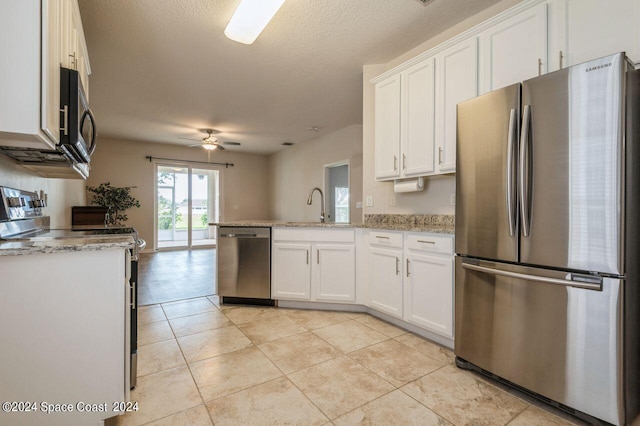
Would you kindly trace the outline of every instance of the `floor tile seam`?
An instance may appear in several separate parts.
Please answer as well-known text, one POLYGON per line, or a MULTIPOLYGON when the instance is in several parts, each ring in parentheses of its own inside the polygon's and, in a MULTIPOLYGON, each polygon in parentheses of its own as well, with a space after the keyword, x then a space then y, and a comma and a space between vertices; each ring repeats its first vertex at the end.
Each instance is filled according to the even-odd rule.
MULTIPOLYGON (((181 338, 192 336, 203 333, 209 332, 220 329, 230 327, 228 326, 232 325, 228 320, 227 322, 220 326, 202 331, 195 332, 178 336, 176 334, 176 339, 181 338)), ((175 331, 174 334, 175 336, 175 331)))
POLYGON ((400 391, 413 400, 438 416, 444 419, 451 424, 455 426, 457 426, 457 424, 452 420, 438 411, 424 403, 420 401, 413 396, 406 392, 403 388, 414 382, 421 379, 419 378, 402 386, 402 387, 398 389, 400 391))
POLYGON ((372 318, 390 326, 397 328, 402 331, 402 333, 398 335, 394 336, 390 336, 383 332, 375 328, 360 321, 361 318, 354 318, 354 320, 361 324, 378 332, 379 333, 384 335, 390 338, 394 338, 402 336, 407 334, 411 332, 402 328, 386 321, 371 315, 367 313, 368 317, 366 318, 372 318))
POLYGON ((352 409, 332 419, 330 419, 332 422, 337 419, 343 416, 345 416, 355 411, 364 407, 369 404, 371 404, 380 399, 390 394, 399 390, 400 389, 396 388, 394 389, 389 391, 369 401, 364 403, 359 406, 352 409))
POLYGON ((523 409, 514 416, 503 425, 506 426, 513 422, 518 417, 531 407, 531 405, 525 402, 525 408, 523 409))
POLYGON ((205 300, 213 305, 213 303, 209 300, 208 299, 208 295, 206 296, 195 296, 168 302, 163 302, 159 303, 160 305, 171 304, 175 304, 184 303, 198 299, 207 299, 205 300))
MULTIPOLYGON (((201 334, 210 333, 213 331, 220 330, 224 328, 233 327, 239 328, 233 324, 227 324, 223 326, 213 329, 206 330, 191 334, 182 336, 175 336, 175 332, 174 334, 173 329, 172 327, 172 332, 174 335, 179 344, 179 339, 195 336, 201 334)), ((169 323, 169 324, 171 328, 171 324, 169 323)))
POLYGON ((204 403, 179 411, 175 412, 159 418, 144 423, 139 426, 146 426, 153 423, 161 420, 166 419, 172 416, 188 411, 201 405, 204 407, 208 415, 208 410, 206 410, 206 406, 204 403))
MULTIPOLYGON (((436 362, 441 362, 441 360, 437 359, 429 354, 425 352, 406 344, 406 343, 402 342, 398 340, 395 337, 391 339, 398 341, 401 344, 422 354, 423 355, 436 362)), ((429 339, 425 338, 424 338, 420 336, 420 338, 425 340, 432 344, 442 347, 446 349, 449 349, 434 342, 429 339)), ((447 364, 451 363, 451 361, 447 360, 447 364)), ((406 333, 409 334, 413 334, 410 332, 406 333)), ((455 358, 455 353, 454 355, 454 360, 455 358)), ((400 337, 402 336, 397 336, 400 337)))
POLYGON ((366 324, 360 323, 362 322, 357 321, 357 319, 354 319, 354 321, 355 321, 371 330, 375 331, 377 333, 382 335, 388 339, 385 340, 392 339, 394 338, 392 337, 391 337, 381 332, 370 326, 366 324))
MULTIPOLYGON (((214 309, 195 312, 190 313, 185 315, 181 315, 170 318, 167 315, 167 320, 174 320, 187 317, 205 313, 208 312, 215 312, 217 309, 214 304, 211 305, 215 308, 214 309)), ((166 310, 165 312, 165 317, 166 315, 166 310)))
MULTIPOLYGON (((352 352, 345 355, 354 362, 360 366, 371 372, 384 381, 394 387, 394 389, 399 389, 399 387, 392 383, 390 381, 383 377, 375 371, 367 366, 359 362, 358 360, 354 359, 349 355, 354 352, 352 352)), ((403 386, 407 383, 404 384, 400 386, 403 386)))
MULTIPOLYGON (((290 381, 286 376, 282 375, 277 377, 249 386, 245 388, 234 391, 230 393, 219 396, 209 400, 205 400, 203 399, 205 407, 212 402, 236 395, 240 393, 257 387, 284 378, 290 381)), ((208 411, 208 406, 207 409, 208 411)), ((213 418, 212 421, 213 423, 213 418)))
POLYGON ((279 339, 267 342, 260 345, 256 345, 261 352, 288 378, 289 374, 294 374, 305 369, 316 366, 322 363, 336 359, 345 355, 343 352, 334 347, 330 345, 332 348, 337 350, 340 354, 340 355, 327 360, 320 361, 295 370, 288 373, 282 370, 270 356, 265 352, 264 352, 260 346, 269 343, 277 342, 279 340, 284 339, 292 336, 286 336, 279 339))
POLYGON ((321 336, 314 332, 317 330, 309 330, 309 332, 315 334, 313 335, 320 339, 327 344, 333 348, 339 351, 342 355, 343 356, 347 354, 339 348, 332 344, 321 336))
POLYGON ((201 392, 200 388, 194 376, 190 365, 182 348, 176 338, 176 344, 177 344, 183 358, 192 381, 198 392, 198 394, 200 398, 204 405, 204 399, 201 392))
MULTIPOLYGON (((285 374, 286 379, 312 404, 321 413, 322 413, 329 422, 333 424, 332 420, 333 420, 330 416, 321 409, 311 398, 311 397, 306 394, 289 376, 285 374)), ((313 366, 318 365, 322 363, 318 363, 313 366)), ((314 367, 312 366, 308 366, 310 367, 305 367, 307 368, 314 367)), ((301 369, 297 371, 301 371, 304 369, 301 369)))
POLYGON ((229 355, 240 351, 246 350, 250 348, 255 347, 257 348, 257 345, 253 344, 253 342, 249 342, 252 343, 248 346, 238 349, 236 349, 232 351, 219 353, 213 356, 201 359, 191 361, 187 361, 187 365, 189 365, 202 362, 225 355, 229 355))

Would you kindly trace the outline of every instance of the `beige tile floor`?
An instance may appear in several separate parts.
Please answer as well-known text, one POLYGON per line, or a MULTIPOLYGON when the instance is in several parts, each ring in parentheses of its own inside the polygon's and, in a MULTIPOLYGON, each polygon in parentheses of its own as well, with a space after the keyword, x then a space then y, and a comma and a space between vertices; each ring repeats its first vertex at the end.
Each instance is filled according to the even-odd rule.
POLYGON ((138 384, 131 394, 131 401, 138 401, 139 411, 110 419, 106 425, 326 425, 560 425, 581 424, 577 420, 542 405, 471 372, 457 369, 452 351, 366 314, 254 307, 219 306, 216 298, 202 298, 143 307, 139 309, 140 334, 138 384))

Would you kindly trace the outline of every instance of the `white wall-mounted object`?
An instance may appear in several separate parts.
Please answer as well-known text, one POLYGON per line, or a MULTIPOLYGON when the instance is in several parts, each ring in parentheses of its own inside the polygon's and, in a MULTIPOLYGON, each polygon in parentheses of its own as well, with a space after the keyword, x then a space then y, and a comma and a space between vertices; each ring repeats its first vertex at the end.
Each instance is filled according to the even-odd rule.
POLYGON ((394 192, 398 193, 411 192, 416 192, 424 190, 424 177, 417 177, 419 178, 400 180, 394 180, 394 192))
POLYGON ((225 36, 232 40, 245 44, 252 44, 268 24, 286 0, 242 0, 233 15, 224 32, 225 36))

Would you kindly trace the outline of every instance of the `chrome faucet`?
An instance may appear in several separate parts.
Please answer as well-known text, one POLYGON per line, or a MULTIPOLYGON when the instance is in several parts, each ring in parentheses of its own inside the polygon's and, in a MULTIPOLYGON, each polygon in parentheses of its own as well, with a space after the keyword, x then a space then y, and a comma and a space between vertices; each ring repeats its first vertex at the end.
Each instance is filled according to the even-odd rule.
POLYGON ((314 192, 317 191, 320 193, 321 201, 321 203, 320 222, 323 223, 325 222, 324 200, 324 196, 322 191, 319 187, 314 187, 311 191, 307 200, 307 205, 311 205, 312 203, 312 197, 314 192))

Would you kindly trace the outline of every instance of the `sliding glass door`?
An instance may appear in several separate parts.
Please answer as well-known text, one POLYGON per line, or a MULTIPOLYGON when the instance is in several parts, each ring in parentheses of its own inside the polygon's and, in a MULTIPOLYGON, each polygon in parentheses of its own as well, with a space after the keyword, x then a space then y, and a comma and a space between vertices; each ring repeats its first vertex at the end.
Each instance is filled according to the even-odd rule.
POLYGON ((220 183, 220 170, 212 168, 196 168, 182 164, 156 164, 156 191, 157 195, 156 216, 157 249, 185 249, 197 246, 215 246, 215 228, 208 224, 219 220, 220 183))

